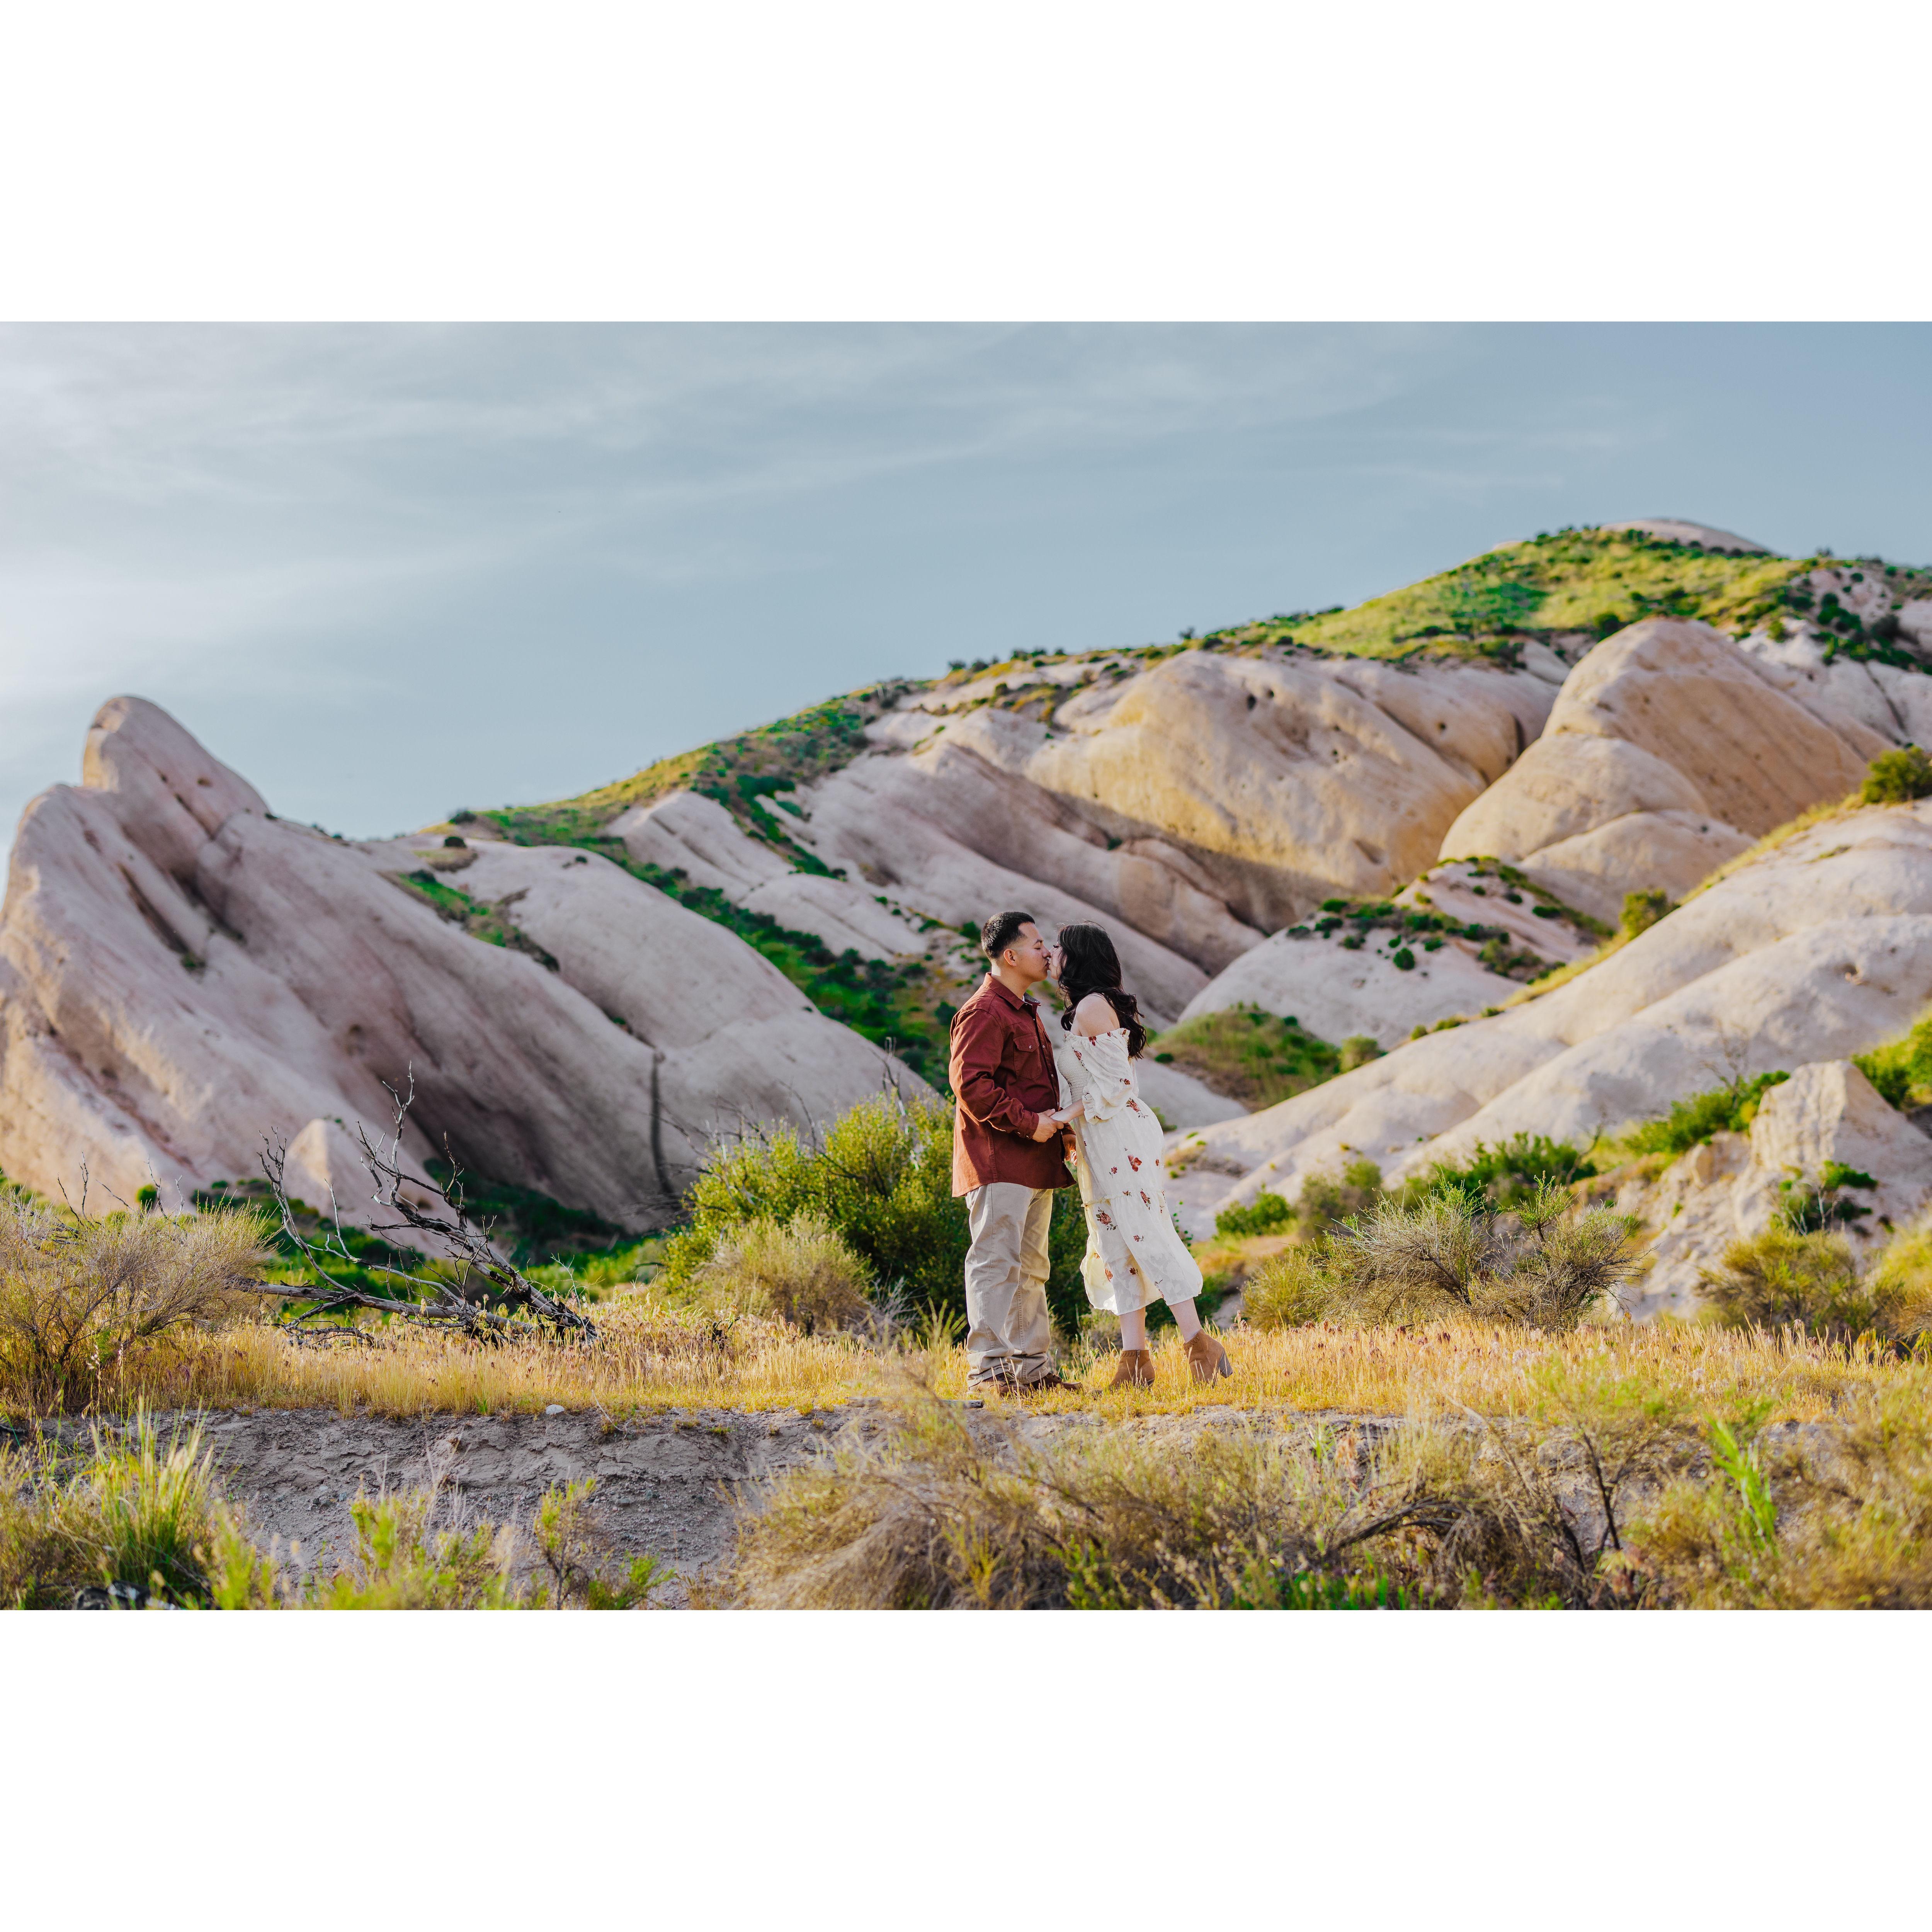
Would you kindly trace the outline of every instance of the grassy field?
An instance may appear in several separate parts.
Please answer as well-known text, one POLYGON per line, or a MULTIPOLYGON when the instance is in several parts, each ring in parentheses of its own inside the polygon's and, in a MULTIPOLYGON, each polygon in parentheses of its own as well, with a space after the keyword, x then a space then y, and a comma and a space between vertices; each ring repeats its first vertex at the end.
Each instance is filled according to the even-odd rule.
MULTIPOLYGON (((541 1412, 550 1403, 627 1414, 686 1407, 819 1409, 919 1384, 948 1398, 965 1394, 967 1359, 950 1342, 871 1346, 848 1336, 806 1336, 778 1322, 746 1318, 726 1324, 639 1298, 608 1303, 597 1311, 602 1338, 594 1347, 535 1342, 502 1347, 402 1325, 368 1332, 362 1344, 300 1345, 266 1322, 194 1334, 103 1381, 95 1403, 101 1410, 326 1407, 392 1415, 541 1412)), ((1659 1396, 1722 1414, 1748 1409, 1769 1421, 1822 1421, 1853 1390, 1886 1387, 1907 1372, 1896 1359, 1864 1348, 1665 1321, 1646 1326, 1586 1326, 1565 1336, 1538 1336, 1510 1326, 1235 1330, 1227 1340, 1238 1371, 1234 1380, 1205 1387, 1192 1383, 1172 1330, 1156 1338, 1157 1382, 1151 1390, 1108 1393, 1113 1356, 1075 1348, 1062 1366, 1080 1389, 1027 1400, 1027 1412, 1123 1417, 1227 1408, 1392 1416, 1468 1408, 1492 1416, 1535 1416, 1547 1405, 1550 1377, 1586 1371, 1637 1378, 1659 1396)))

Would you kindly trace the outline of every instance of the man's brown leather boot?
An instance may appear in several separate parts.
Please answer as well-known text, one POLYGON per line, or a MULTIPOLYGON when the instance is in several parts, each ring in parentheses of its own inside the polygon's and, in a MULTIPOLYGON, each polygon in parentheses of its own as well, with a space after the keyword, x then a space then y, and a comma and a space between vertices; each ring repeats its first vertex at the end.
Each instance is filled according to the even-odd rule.
POLYGON ((1194 1382, 1204 1384, 1210 1383, 1219 1377, 1232 1377, 1232 1364, 1224 1346, 1204 1328, 1184 1345, 1194 1382))

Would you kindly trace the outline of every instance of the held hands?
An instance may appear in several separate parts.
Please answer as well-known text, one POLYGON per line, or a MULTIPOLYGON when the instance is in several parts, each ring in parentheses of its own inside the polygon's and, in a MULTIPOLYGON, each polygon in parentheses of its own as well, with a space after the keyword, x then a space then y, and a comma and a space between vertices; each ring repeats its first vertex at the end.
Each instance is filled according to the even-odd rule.
POLYGON ((1036 1142, 1043 1142, 1057 1132, 1063 1132, 1070 1127, 1071 1123, 1083 1116, 1084 1106, 1077 1104, 1061 1112, 1040 1115, 1032 1137, 1036 1142))

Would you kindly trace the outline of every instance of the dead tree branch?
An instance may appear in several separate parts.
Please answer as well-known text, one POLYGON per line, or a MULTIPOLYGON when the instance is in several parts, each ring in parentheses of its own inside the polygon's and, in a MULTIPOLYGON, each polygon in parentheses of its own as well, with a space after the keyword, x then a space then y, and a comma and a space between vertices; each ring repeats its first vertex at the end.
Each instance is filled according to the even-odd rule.
POLYGON ((284 1234, 317 1276, 316 1286, 292 1287, 262 1282, 259 1292, 286 1300, 311 1302, 304 1321, 362 1306, 470 1334, 503 1339, 568 1336, 588 1343, 598 1339, 595 1325, 580 1311, 544 1292, 505 1258, 490 1240, 490 1224, 472 1222, 464 1214, 461 1172, 446 1142, 451 1174, 446 1183, 417 1178, 403 1168, 402 1134, 414 1096, 412 1068, 405 1094, 383 1082, 394 1105, 389 1132, 373 1136, 359 1120, 355 1130, 359 1158, 370 1180, 375 1205, 384 1216, 371 1220, 366 1232, 390 1246, 458 1262, 464 1286, 478 1276, 494 1292, 475 1299, 445 1279, 358 1257, 350 1250, 332 1187, 329 1215, 318 1241, 304 1234, 297 1223, 286 1184, 286 1142, 266 1139, 260 1160, 284 1234), (346 1265, 420 1292, 421 1299, 376 1294, 339 1276, 346 1265))

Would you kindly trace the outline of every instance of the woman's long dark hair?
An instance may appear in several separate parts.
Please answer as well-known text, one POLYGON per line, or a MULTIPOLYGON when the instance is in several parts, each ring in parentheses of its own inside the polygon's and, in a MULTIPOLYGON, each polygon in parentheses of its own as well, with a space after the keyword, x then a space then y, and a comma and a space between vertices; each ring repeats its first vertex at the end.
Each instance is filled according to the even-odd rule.
POLYGON ((1114 946, 1105 930, 1096 925, 1081 923, 1063 926, 1058 937, 1063 956, 1060 983, 1067 1004, 1060 1021, 1064 1029, 1072 1030, 1076 1009, 1087 994, 1097 992, 1108 999, 1120 1024, 1126 1029, 1129 1058, 1140 1058, 1145 1048, 1147 1035, 1138 1014, 1136 999, 1121 988, 1121 971, 1114 946))

